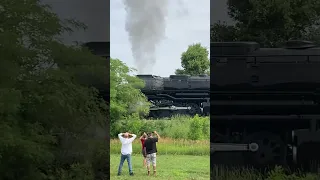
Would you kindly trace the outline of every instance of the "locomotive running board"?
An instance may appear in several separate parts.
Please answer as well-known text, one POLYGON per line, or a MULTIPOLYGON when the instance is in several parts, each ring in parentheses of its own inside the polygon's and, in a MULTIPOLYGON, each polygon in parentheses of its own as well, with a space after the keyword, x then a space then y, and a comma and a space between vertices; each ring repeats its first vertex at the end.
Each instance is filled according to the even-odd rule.
POLYGON ((169 107, 154 107, 149 109, 152 110, 174 110, 172 111, 177 110, 189 110, 192 108, 190 107, 181 107, 171 106, 169 107))
POLYGON ((263 115, 211 115, 210 118, 212 120, 217 120, 215 119, 224 120, 235 120, 239 119, 252 120, 250 119, 259 120, 276 120, 283 119, 281 120, 304 119, 320 119, 320 115, 307 114, 297 115, 265 115, 261 114, 263 115))
POLYGON ((259 148, 258 144, 254 143, 247 144, 243 144, 227 143, 211 143, 210 146, 210 151, 211 153, 218 152, 225 152, 232 151, 230 152, 239 151, 249 151, 254 152, 258 150, 259 148))

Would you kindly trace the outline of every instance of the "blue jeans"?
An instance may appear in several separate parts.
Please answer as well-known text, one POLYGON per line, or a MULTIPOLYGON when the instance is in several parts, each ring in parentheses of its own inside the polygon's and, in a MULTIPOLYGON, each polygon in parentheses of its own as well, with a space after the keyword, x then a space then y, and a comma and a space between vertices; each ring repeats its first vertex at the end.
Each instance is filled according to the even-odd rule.
POLYGON ((133 173, 132 168, 131 158, 131 154, 129 154, 125 155, 121 154, 120 162, 118 170, 118 174, 121 174, 124 161, 127 160, 129 169, 129 172, 130 174, 133 173))

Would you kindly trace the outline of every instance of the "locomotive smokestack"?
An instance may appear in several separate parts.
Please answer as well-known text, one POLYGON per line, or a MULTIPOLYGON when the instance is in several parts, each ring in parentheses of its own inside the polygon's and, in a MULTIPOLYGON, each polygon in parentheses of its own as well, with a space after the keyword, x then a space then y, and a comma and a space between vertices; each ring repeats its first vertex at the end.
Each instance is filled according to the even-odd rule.
POLYGON ((129 40, 131 44, 131 49, 137 69, 140 74, 152 73, 153 66, 156 62, 156 47, 161 41, 165 36, 166 23, 166 19, 168 8, 168 0, 162 0, 160 1, 156 0, 123 0, 127 14, 125 27, 127 32, 129 36, 129 40))

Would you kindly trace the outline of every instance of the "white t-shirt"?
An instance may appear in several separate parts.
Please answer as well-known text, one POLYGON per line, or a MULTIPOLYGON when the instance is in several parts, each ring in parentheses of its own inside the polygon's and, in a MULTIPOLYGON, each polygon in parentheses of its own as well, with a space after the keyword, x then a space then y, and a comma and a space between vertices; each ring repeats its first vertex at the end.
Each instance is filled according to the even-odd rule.
POLYGON ((132 152, 132 144, 133 140, 137 137, 136 136, 135 134, 130 134, 133 136, 130 138, 126 138, 122 137, 122 133, 118 134, 118 136, 122 144, 121 150, 121 154, 126 155, 131 154, 132 152))

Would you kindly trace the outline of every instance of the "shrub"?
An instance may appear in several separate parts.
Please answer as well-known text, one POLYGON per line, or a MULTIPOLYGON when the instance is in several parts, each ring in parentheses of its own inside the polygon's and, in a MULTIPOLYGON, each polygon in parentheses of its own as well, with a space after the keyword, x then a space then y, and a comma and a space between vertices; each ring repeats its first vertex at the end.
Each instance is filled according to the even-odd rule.
POLYGON ((207 120, 208 122, 207 118, 201 117, 200 117, 196 115, 194 118, 192 118, 190 125, 189 135, 189 139, 195 140, 206 139, 204 138, 210 138, 210 129, 207 128, 210 128, 210 123, 208 127, 208 125, 207 120), (208 136, 209 134, 209 137, 208 136))
POLYGON ((70 168, 68 170, 64 169, 59 169, 55 174, 55 175, 47 179, 58 180, 93 180, 94 178, 94 173, 93 173, 91 165, 88 163, 83 164, 75 163, 76 164, 72 164, 70 168))
POLYGON ((143 119, 143 120, 136 118, 128 118, 125 120, 120 120, 116 122, 111 125, 111 131, 110 133, 111 137, 116 138, 118 133, 126 131, 129 131, 138 135, 144 132, 158 131, 161 137, 166 137, 176 139, 190 139, 194 140, 209 139, 210 137, 210 122, 209 117, 201 117, 197 116, 193 117, 183 116, 176 116, 169 119, 147 120, 143 119))

